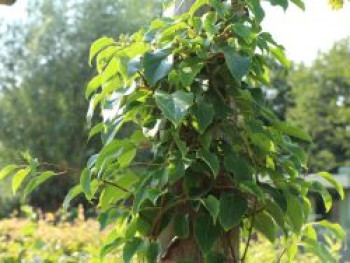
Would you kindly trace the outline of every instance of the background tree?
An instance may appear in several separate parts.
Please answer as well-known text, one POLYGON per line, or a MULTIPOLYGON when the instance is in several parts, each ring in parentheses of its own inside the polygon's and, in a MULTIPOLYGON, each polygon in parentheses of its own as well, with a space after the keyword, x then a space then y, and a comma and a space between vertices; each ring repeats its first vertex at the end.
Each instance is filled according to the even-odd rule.
POLYGON ((0 162, 4 164, 18 159, 18 152, 27 151, 45 162, 55 164, 55 169, 59 171, 68 171, 68 175, 64 175, 49 182, 41 191, 34 194, 32 198, 32 204, 47 209, 57 209, 70 186, 77 180, 77 176, 87 158, 96 145, 96 141, 87 145, 88 131, 85 119, 88 104, 84 98, 84 87, 92 75, 92 70, 88 67, 86 58, 89 52, 89 43, 105 34, 117 36, 134 31, 161 12, 157 1, 126 1, 103 0, 99 1, 47 0, 38 1, 29 1, 28 20, 7 27, 3 24, 2 45, 0 56, 1 63, 0 84, 1 88, 0 99, 0 143, 1 147, 0 162))

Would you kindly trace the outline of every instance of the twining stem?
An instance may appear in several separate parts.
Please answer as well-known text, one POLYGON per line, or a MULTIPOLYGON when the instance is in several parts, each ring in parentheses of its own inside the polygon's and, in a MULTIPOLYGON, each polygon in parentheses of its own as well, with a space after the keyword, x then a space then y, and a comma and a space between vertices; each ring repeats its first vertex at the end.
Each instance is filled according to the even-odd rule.
POLYGON ((246 258, 252 236, 252 232, 255 220, 256 209, 257 203, 256 199, 255 198, 253 212, 251 219, 251 222, 248 234, 248 238, 243 255, 242 256, 241 261, 244 262, 246 258))

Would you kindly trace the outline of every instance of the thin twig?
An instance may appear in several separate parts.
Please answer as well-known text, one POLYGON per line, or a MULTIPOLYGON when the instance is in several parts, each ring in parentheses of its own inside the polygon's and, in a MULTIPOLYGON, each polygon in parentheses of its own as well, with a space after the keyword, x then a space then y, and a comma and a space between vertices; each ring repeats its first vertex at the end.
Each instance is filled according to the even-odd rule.
POLYGON ((276 262, 276 263, 280 263, 283 256, 286 252, 287 251, 287 247, 286 249, 285 247, 279 256, 276 262))
POLYGON ((247 255, 248 249, 250 245, 250 243, 252 236, 252 232, 254 224, 255 218, 255 214, 257 213, 255 213, 257 202, 255 198, 254 205, 254 211, 252 215, 250 228, 249 229, 248 238, 245 249, 243 255, 241 259, 242 262, 244 262, 247 255))
POLYGON ((130 191, 123 187, 118 185, 118 184, 115 183, 104 179, 101 179, 102 182, 106 184, 108 184, 117 188, 127 193, 130 193, 130 191))

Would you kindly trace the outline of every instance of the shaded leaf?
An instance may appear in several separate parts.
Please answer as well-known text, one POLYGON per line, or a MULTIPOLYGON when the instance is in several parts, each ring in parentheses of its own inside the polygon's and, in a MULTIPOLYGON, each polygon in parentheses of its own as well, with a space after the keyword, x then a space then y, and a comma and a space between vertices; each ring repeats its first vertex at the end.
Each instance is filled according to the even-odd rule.
POLYGON ((221 233, 220 229, 218 225, 214 225, 211 216, 207 214, 203 214, 196 219, 195 224, 194 231, 194 235, 195 239, 201 250, 203 254, 207 254, 212 249, 214 245, 221 233))
POLYGON ((216 178, 219 172, 220 166, 219 160, 217 156, 213 153, 204 149, 201 149, 201 150, 197 152, 197 158, 199 158, 203 160, 210 168, 211 169, 214 176, 214 178, 216 178))
POLYGON ((157 50, 154 52, 149 52, 145 54, 143 61, 144 72, 146 80, 149 85, 155 85, 159 80, 163 78, 168 74, 171 69, 173 64, 173 60, 171 56, 170 55, 170 51, 168 50, 157 50))
POLYGON ((219 220, 225 231, 227 231, 238 225, 240 223, 248 208, 248 204, 246 199, 236 195, 226 193, 222 193, 220 200, 220 203, 219 220))

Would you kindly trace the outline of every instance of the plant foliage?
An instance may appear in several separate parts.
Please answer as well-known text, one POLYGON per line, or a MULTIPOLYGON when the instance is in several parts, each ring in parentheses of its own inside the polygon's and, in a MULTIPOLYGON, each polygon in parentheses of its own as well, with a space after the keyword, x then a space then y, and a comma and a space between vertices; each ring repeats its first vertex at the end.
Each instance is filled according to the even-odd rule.
MULTIPOLYGON (((174 238, 182 240, 189 237, 195 240, 203 258, 212 259, 233 260, 216 246, 226 234, 238 228, 245 234, 248 248, 253 231, 257 231, 273 242, 281 232, 286 239, 286 252, 282 255, 292 260, 301 244, 316 254, 322 259, 333 260, 326 244, 318 243, 313 224, 306 224, 311 207, 308 194, 314 191, 322 196, 328 209, 332 200, 327 190, 320 184, 309 182, 305 175, 307 168, 307 157, 301 145, 310 143, 310 137, 305 132, 280 120, 267 105, 261 88, 269 84, 267 56, 271 56, 282 65, 289 66, 282 47, 275 42, 269 33, 263 32, 260 24, 264 17, 264 11, 259 0, 246 0, 240 2, 247 14, 239 16, 236 8, 216 0, 197 0, 188 13, 171 18, 156 19, 149 26, 128 37, 115 41, 109 38, 101 38, 92 45, 90 61, 97 68, 97 73, 88 86, 86 95, 90 103, 87 119, 90 123, 96 111, 101 115, 102 121, 91 128, 91 137, 100 133, 103 146, 99 152, 91 156, 81 178, 81 183, 68 194, 66 204, 82 191, 89 200, 97 199, 100 212, 100 222, 104 226, 109 222, 116 222, 126 228, 122 235, 111 235, 102 249, 102 255, 119 246, 123 246, 124 262, 129 262, 137 254, 144 255, 149 262, 155 262, 165 250, 156 241, 171 224, 175 224, 174 238), (126 136, 118 135, 123 128, 132 125, 134 131, 126 136), (196 12, 203 7, 207 7, 204 16, 198 16, 196 12)), ((289 1, 269 1, 286 9, 289 1)), ((16 177, 16 190, 23 181, 22 174, 16 177)), ((330 227, 339 236, 344 236, 338 227, 330 227)), ((302 7, 302 1, 290 1, 302 7)), ((246 248, 240 260, 245 261, 246 248)))

